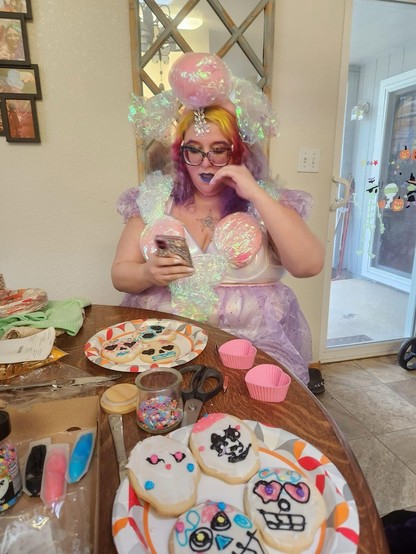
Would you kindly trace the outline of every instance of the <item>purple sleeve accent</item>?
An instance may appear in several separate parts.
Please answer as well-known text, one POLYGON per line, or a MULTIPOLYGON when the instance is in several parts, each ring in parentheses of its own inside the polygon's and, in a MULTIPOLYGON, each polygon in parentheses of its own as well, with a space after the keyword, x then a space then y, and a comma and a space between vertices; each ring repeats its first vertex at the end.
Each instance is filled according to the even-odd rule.
POLYGON ((140 215, 140 211, 137 204, 137 199, 139 195, 139 187, 135 187, 127 190, 123 192, 120 196, 117 201, 117 211, 123 218, 125 223, 132 217, 140 215))
POLYGON ((304 219, 308 219, 313 203, 313 197, 308 193, 304 191, 296 190, 292 190, 284 188, 280 190, 279 198, 278 199, 280 203, 286 207, 293 209, 304 219))

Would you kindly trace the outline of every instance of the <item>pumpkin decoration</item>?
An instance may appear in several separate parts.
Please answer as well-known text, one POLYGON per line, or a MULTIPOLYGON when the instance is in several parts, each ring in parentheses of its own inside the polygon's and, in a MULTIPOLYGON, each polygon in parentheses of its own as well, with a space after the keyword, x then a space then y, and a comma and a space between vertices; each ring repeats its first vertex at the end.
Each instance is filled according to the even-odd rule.
POLYGON ((391 210, 395 212, 401 211, 404 207, 404 200, 399 196, 393 200, 391 206, 391 210))
POLYGON ((405 160, 409 159, 411 157, 411 153, 410 152, 407 148, 405 145, 404 150, 401 151, 399 155, 400 159, 405 160))
POLYGON ((378 200, 378 206, 380 209, 384 209, 386 206, 386 199, 384 198, 380 200, 378 200))

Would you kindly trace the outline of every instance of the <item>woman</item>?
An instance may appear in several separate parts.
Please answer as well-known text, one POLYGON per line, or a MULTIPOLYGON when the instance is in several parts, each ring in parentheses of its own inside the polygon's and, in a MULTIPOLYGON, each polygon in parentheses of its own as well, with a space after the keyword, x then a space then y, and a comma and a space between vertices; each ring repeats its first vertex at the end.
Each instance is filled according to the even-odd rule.
MULTIPOLYGON (((251 340, 257 347, 267 352, 289 369, 305 384, 309 382, 308 365, 311 358, 310 331, 293 292, 280 281, 285 269, 299 278, 318 274, 323 264, 323 248, 303 221, 310 204, 310 196, 296 191, 278 190, 270 180, 265 159, 258 144, 248 144, 235 113, 235 106, 221 98, 209 99, 209 104, 198 99, 199 107, 186 110, 178 124, 172 150, 174 178, 157 173, 150 176, 140 188, 129 190, 120 198, 118 208, 127 221, 119 242, 112 269, 113 285, 127 294, 122 304, 175 313, 212 324, 237 336, 251 340), (188 268, 179 258, 159 256, 153 242, 155 234, 176 234, 186 236, 195 268, 188 268)), ((181 77, 171 80, 172 87, 185 105, 181 79, 188 75, 191 88, 198 73, 217 79, 215 70, 224 63, 215 56, 199 54, 185 54, 186 72, 180 58, 170 72, 181 77), (202 62, 206 62, 205 71, 200 71, 202 62)), ((219 87, 208 85, 208 96, 219 87)), ((221 77, 218 81, 222 85, 227 79, 221 77)))
POLYGON ((7 25, 5 29, 3 42, 0 45, 0 60, 24 60, 23 44, 22 39, 21 29, 18 23, 12 22, 7 25))

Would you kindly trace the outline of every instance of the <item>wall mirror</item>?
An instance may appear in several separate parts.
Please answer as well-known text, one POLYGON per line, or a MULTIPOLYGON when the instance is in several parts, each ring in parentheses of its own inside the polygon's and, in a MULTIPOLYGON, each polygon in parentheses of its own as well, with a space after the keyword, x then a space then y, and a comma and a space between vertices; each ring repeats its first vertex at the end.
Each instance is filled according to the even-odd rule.
MULTIPOLYGON (((183 52, 207 52, 214 53, 223 58, 235 76, 248 80, 260 87, 269 97, 271 93, 272 71, 272 61, 274 38, 275 0, 130 0, 130 19, 134 91, 138 95, 149 97, 165 89, 169 89, 168 74, 171 66, 183 52)), ((150 144, 143 144, 137 140, 139 178, 143 177, 147 170, 159 169, 158 164, 162 158, 163 146, 154 142, 150 144), (158 156, 153 155, 157 150, 158 156)))

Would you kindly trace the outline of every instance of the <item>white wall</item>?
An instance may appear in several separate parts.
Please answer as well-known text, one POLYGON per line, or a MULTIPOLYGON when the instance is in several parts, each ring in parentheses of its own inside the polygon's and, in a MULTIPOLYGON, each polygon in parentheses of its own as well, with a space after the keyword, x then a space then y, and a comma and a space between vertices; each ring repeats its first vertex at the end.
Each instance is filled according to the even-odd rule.
MULTIPOLYGON (((40 65, 43 99, 37 103, 42 142, 38 145, 9 144, 0 136, 0 269, 9 287, 42 287, 53 300, 81 294, 96 303, 118 304, 122 296, 112 289, 109 272, 114 251, 122 226, 114 202, 121 191, 136 183, 137 175, 134 137, 127 120, 127 109, 132 88, 128 12, 128 0, 32 0, 33 20, 28 23, 32 62, 40 65)), ((315 208, 309 224, 324 243, 326 238, 332 169, 342 33, 345 0, 276 0, 275 57, 273 76, 274 102, 280 117, 280 135, 272 144, 273 171, 290 187, 308 190, 315 197, 315 208), (297 173, 298 150, 302 146, 321 148, 320 173, 297 173)), ((315 358, 318 351, 323 280, 321 275, 311 279, 286 279, 296 292, 314 333, 315 358)))
POLYGON ((116 243, 122 228, 121 219, 115 211, 115 201, 120 192, 137 182, 136 156, 134 136, 127 118, 129 95, 132 89, 128 8, 128 1, 94 0, 33 0, 32 4, 33 20, 28 22, 28 30, 31 62, 39 64, 43 99, 37 103, 42 144, 7 143, 4 137, 0 137, 0 269, 9 287, 39 287, 45 289, 52 300, 82 295, 97 303, 119 303, 122 296, 113 289, 110 278, 110 267, 116 243))
MULTIPOLYGON (((327 238, 330 199, 335 197, 335 189, 332 181, 336 122, 344 16, 345 0, 276 0, 276 13, 273 88, 273 102, 279 115, 280 125, 280 136, 273 141, 271 160, 274 171, 289 188, 298 188, 310 192, 314 198, 314 208, 308 224, 325 245, 327 238), (320 147, 320 168, 318 173, 297 173, 299 147, 320 147)), ((317 277, 305 279, 286 278, 285 282, 294 289, 312 330, 314 359, 318 358, 324 278, 323 272, 317 277)), ((331 264, 331 255, 327 262, 331 264)))

